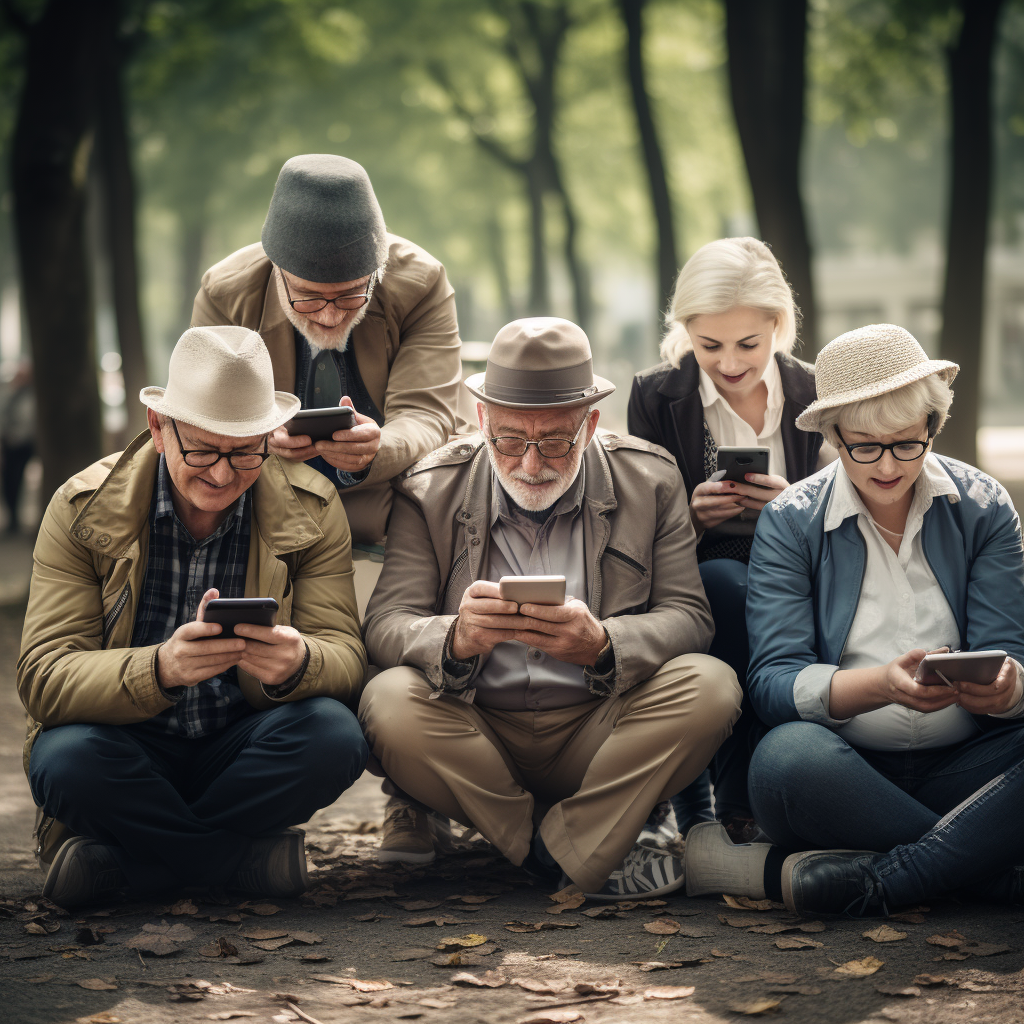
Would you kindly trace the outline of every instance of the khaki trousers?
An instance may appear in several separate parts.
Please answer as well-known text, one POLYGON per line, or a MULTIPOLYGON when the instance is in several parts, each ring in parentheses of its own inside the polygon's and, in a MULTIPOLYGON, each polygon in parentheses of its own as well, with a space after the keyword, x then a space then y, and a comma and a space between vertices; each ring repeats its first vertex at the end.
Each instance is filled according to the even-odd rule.
POLYGON ((555 710, 513 712, 484 708, 447 695, 429 699, 432 689, 420 671, 404 666, 379 673, 365 686, 358 716, 372 751, 391 780, 414 799, 478 831, 517 866, 530 850, 536 824, 547 849, 567 874, 584 891, 597 891, 630 851, 654 805, 685 787, 702 772, 740 715, 741 690, 732 668, 707 655, 687 655, 669 661, 654 676, 622 695, 555 710))

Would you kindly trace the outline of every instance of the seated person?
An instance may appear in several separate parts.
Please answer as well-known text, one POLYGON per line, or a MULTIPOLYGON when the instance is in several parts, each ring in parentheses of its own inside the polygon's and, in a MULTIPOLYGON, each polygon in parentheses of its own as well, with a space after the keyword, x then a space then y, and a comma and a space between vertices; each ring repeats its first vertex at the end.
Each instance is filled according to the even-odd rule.
POLYGON ((310 463, 338 487, 356 545, 375 545, 383 541, 391 503, 391 479, 445 442, 456 428, 456 405, 462 375, 454 293, 442 265, 420 247, 388 232, 366 171, 355 161, 331 154, 307 154, 288 159, 279 174, 262 232, 262 241, 236 251, 207 271, 195 300, 192 326, 233 324, 259 331, 270 351, 276 387, 298 395, 303 409, 353 405, 357 425, 318 442, 279 427, 270 436, 270 450, 281 458, 310 463))
POLYGON ((749 782, 753 810, 773 844, 732 845, 719 824, 699 824, 690 832, 686 851, 687 890, 783 899, 792 911, 875 916, 960 889, 985 899, 1020 903, 1024 897, 1024 825, 1019 811, 1024 793, 1024 566, 1019 519, 1005 491, 996 481, 968 465, 930 452, 947 415, 956 363, 929 359, 911 335, 895 325, 871 325, 840 336, 823 349, 816 362, 817 400, 797 421, 802 429, 819 431, 839 446, 840 462, 785 492, 761 514, 751 556, 747 613, 752 649, 748 680, 753 708, 772 728, 753 754, 749 782), (947 684, 931 671, 917 672, 926 652, 1004 650, 1008 655, 993 682, 947 684))
POLYGON ((578 326, 557 318, 530 318, 509 323, 495 337, 485 372, 469 378, 482 434, 472 442, 454 442, 414 466, 399 483, 382 575, 367 610, 364 633, 371 662, 386 669, 367 683, 359 713, 371 750, 395 785, 425 806, 476 829, 510 860, 555 883, 564 873, 586 892, 613 897, 673 891, 683 883, 679 853, 634 845, 653 806, 698 776, 739 715, 740 692, 732 669, 703 653, 711 640, 710 616, 694 557, 695 540, 678 472, 668 454, 640 439, 595 434, 599 413, 591 407, 615 388, 593 374, 589 340, 578 326), (567 578, 564 605, 517 604, 500 598, 498 580, 504 576, 553 574, 567 578))
POLYGON ((356 614, 348 525, 335 489, 318 473, 268 454, 267 436, 298 409, 297 398, 274 390, 270 358, 258 334, 241 327, 188 329, 171 355, 168 387, 142 390, 150 427, 123 452, 95 464, 69 480, 51 500, 39 532, 17 677, 19 693, 32 721, 25 758, 32 792, 43 818, 38 834, 40 860, 51 862, 43 894, 58 905, 71 906, 186 885, 221 886, 272 896, 296 895, 307 887, 302 831, 292 828, 335 800, 362 772, 367 752, 356 718, 341 701, 357 699, 367 665, 356 614), (238 625, 235 638, 221 637, 222 626, 202 620, 210 598, 275 597, 279 606, 276 626, 238 625))
MULTIPOLYGON (((698 537, 697 560, 714 621, 715 635, 709 653, 729 663, 745 688, 749 651, 745 619, 748 560, 760 510, 789 484, 805 478, 836 457, 819 434, 797 431, 795 420, 815 398, 814 368, 790 355, 797 339, 797 314, 791 290, 773 253, 762 241, 747 237, 718 239, 701 247, 687 262, 678 275, 662 352, 665 362, 635 375, 628 410, 628 432, 667 448, 675 457, 684 481, 692 521, 698 537), (768 474, 747 474, 747 483, 709 480, 717 470, 719 445, 769 448, 768 474)), ((747 794, 747 773, 752 752, 765 730, 744 697, 742 716, 710 765, 716 815, 738 842, 757 835, 747 794)), ((674 801, 678 826, 684 834, 695 820, 711 820, 708 775, 704 775, 674 801)))

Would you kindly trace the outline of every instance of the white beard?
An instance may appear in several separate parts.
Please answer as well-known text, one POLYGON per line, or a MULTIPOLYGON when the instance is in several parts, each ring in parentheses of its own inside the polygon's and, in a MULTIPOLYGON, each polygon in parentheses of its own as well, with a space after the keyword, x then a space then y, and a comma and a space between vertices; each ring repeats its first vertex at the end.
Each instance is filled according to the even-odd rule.
POLYGON ((291 306, 283 282, 280 270, 276 270, 275 274, 279 300, 288 320, 308 343, 314 356, 324 350, 334 350, 344 352, 353 329, 365 316, 369 308, 369 298, 365 305, 359 309, 356 316, 346 325, 332 328, 325 327, 310 320, 305 315, 297 313, 291 306))
POLYGON ((501 485, 519 507, 531 512, 538 512, 552 507, 570 487, 577 477, 584 449, 578 445, 565 460, 567 464, 564 470, 560 471, 548 467, 535 477, 519 468, 510 474, 498 465, 492 445, 487 441, 486 446, 491 465, 501 485), (537 483, 546 485, 538 488, 537 483))

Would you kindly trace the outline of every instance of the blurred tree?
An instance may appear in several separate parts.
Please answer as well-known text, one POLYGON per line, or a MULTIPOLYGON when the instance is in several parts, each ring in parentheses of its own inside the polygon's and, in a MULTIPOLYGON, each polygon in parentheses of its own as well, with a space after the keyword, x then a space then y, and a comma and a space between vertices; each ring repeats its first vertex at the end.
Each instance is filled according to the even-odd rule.
POLYGON ((626 72, 635 111, 656 226, 658 243, 656 260, 657 286, 657 320, 671 299, 679 264, 676 247, 673 206, 666 173, 663 152, 653 114, 647 85, 643 51, 644 45, 644 11, 648 0, 617 0, 627 33, 626 58, 626 72))
POLYGON ((793 288, 802 316, 802 336, 812 349, 817 345, 817 320, 811 263, 811 247, 801 192, 801 164, 805 101, 805 60, 807 29, 807 0, 724 0, 732 103, 750 182, 761 239, 770 244, 793 288))
POLYGON ((4 16, 24 37, 24 76, 12 146, 11 176, 14 199, 14 216, 23 295, 35 368, 34 383, 37 399, 37 449, 43 461, 43 504, 64 481, 101 455, 100 403, 95 357, 92 293, 85 248, 86 187, 94 133, 97 55, 101 47, 95 5, 77 0, 49 0, 37 19, 31 20, 10 0, 3 0, 4 16))

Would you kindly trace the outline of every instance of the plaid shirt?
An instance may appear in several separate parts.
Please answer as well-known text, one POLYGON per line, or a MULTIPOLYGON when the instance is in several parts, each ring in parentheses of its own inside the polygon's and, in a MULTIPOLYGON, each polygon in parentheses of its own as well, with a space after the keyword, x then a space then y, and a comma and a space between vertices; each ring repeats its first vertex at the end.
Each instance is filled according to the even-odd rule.
MULTIPOLYGON (((201 541, 194 540, 174 511, 165 457, 161 455, 149 519, 150 535, 148 560, 142 595, 132 637, 133 648, 164 643, 179 626, 195 619, 201 599, 206 590, 216 586, 222 598, 243 598, 249 549, 251 496, 245 490, 234 509, 214 533, 201 541)), ((252 711, 237 683, 237 669, 233 667, 223 674, 191 687, 163 691, 176 703, 147 723, 161 731, 196 739, 217 732, 252 711)))

